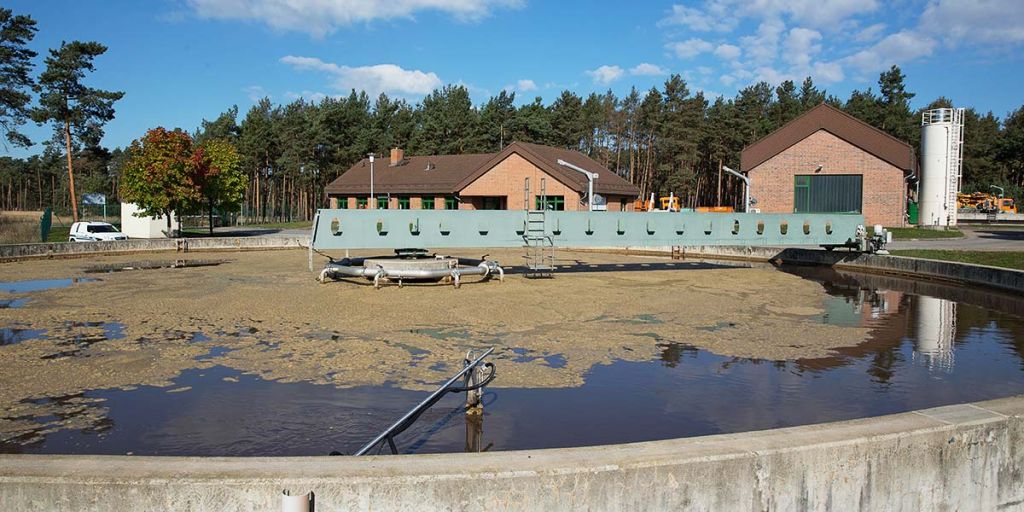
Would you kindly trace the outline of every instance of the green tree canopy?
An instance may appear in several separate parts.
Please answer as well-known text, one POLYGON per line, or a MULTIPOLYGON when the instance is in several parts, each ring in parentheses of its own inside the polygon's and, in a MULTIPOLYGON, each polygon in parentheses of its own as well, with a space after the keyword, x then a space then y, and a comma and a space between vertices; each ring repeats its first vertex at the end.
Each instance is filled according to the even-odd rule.
POLYGON ((86 73, 94 70, 93 60, 107 51, 101 43, 74 41, 70 43, 63 43, 59 49, 51 49, 46 61, 46 70, 40 75, 36 89, 39 93, 39 106, 31 110, 31 119, 40 124, 54 121, 56 130, 63 135, 66 150, 69 187, 73 217, 77 221, 78 215, 72 159, 73 148, 76 141, 88 146, 97 146, 103 135, 103 125, 114 118, 113 104, 124 96, 123 92, 106 91, 85 86, 82 82, 86 73))
MULTIPOLYGON (((169 131, 161 126, 148 131, 142 139, 133 141, 128 150, 129 156, 122 170, 120 181, 121 196, 123 200, 138 205, 140 216, 163 216, 167 223, 167 236, 171 237, 171 216, 188 210, 204 200, 200 182, 203 177, 196 162, 191 136, 180 129, 169 131)), ((207 160, 201 156, 199 160, 207 160)))
POLYGON ((201 204, 192 206, 192 208, 201 210, 204 205, 207 209, 209 217, 209 231, 212 235, 214 225, 213 218, 215 209, 223 211, 235 211, 240 207, 246 187, 246 178, 241 165, 242 159, 233 144, 226 139, 210 139, 200 143, 192 153, 190 161, 195 177, 195 182, 203 199, 201 204))
POLYGON ((30 74, 33 67, 32 59, 38 55, 27 47, 36 33, 36 21, 26 15, 14 15, 10 9, 0 7, 0 127, 5 133, 6 140, 13 145, 27 147, 31 145, 31 141, 17 129, 26 122, 30 113, 28 106, 31 100, 30 89, 34 85, 30 74))

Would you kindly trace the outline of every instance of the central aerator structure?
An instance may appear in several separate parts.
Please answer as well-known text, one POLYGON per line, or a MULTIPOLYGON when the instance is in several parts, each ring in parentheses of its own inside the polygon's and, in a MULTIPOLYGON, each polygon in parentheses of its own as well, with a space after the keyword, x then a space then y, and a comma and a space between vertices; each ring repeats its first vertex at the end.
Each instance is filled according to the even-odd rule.
POLYGON ((503 280, 504 272, 498 262, 487 260, 485 256, 478 260, 428 254, 424 249, 395 249, 395 257, 345 258, 337 261, 331 260, 320 273, 319 281, 324 283, 328 279, 336 279, 344 277, 358 277, 372 279, 375 288, 380 288, 382 281, 395 281, 401 287, 405 281, 421 282, 449 280, 457 289, 461 286, 461 275, 479 275, 488 280, 494 273, 498 275, 499 281, 503 280))

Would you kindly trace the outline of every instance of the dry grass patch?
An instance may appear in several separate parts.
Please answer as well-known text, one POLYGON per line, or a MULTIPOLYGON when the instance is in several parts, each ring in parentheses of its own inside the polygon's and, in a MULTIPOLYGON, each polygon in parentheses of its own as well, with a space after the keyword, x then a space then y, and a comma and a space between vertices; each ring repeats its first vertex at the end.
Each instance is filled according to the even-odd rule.
POLYGON ((40 241, 40 212, 6 212, 0 212, 0 244, 34 243, 40 241))

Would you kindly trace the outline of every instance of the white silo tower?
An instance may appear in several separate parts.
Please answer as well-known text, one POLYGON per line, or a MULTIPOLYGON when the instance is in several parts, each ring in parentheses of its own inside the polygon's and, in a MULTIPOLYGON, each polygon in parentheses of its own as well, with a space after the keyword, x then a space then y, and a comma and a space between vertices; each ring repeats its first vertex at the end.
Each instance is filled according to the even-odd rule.
POLYGON ((913 357, 932 369, 952 370, 954 359, 953 352, 956 334, 956 325, 957 305, 954 301, 926 296, 915 296, 915 309, 916 337, 913 357))
POLYGON ((962 162, 963 128, 963 108, 942 108, 925 111, 922 116, 921 159, 921 169, 919 197, 919 225, 935 227, 955 226, 957 222, 957 195, 960 190, 962 162))

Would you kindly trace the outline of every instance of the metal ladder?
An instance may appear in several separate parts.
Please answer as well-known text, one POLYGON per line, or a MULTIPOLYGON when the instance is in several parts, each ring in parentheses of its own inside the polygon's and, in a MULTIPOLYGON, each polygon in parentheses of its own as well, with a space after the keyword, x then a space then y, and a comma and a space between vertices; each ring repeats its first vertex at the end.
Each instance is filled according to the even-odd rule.
POLYGON ((963 134, 963 108, 949 109, 951 125, 949 136, 949 142, 947 161, 949 168, 947 172, 947 195, 946 200, 950 207, 950 226, 955 226, 957 222, 957 204, 958 194, 962 187, 963 134))
POLYGON ((546 233, 546 187, 545 178, 540 179, 539 209, 531 203, 529 178, 526 177, 524 187, 524 208, 526 212, 525 227, 523 235, 526 253, 527 267, 525 278, 551 278, 555 269, 554 260, 554 238, 546 233))

